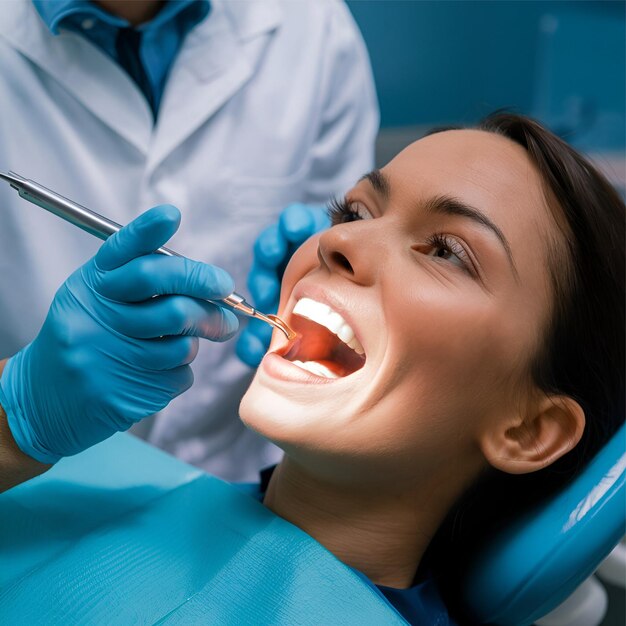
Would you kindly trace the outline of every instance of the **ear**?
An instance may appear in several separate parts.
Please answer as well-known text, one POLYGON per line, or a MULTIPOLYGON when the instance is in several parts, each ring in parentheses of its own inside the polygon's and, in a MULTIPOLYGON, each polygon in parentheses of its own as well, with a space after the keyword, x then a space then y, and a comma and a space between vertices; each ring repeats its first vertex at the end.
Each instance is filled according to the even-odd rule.
POLYGON ((480 441, 480 447, 487 462, 495 468, 504 472, 515 474, 529 473, 547 467, 575 447, 580 440, 585 426, 585 415, 580 405, 570 397, 559 395, 543 396, 526 415, 518 415, 508 420, 504 420, 484 433, 480 441))

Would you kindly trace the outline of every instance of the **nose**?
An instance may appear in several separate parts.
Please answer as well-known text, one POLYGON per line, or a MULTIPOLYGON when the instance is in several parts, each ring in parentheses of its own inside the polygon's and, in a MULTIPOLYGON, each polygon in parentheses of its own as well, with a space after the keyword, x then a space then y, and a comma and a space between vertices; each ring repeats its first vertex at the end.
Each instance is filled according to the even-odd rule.
POLYGON ((318 257, 320 264, 330 272, 344 277, 356 283, 364 285, 372 284, 375 278, 376 267, 374 257, 378 255, 374 251, 375 246, 372 237, 376 237, 374 233, 363 233, 360 224, 353 223, 335 226, 323 232, 319 239, 318 246, 318 257))

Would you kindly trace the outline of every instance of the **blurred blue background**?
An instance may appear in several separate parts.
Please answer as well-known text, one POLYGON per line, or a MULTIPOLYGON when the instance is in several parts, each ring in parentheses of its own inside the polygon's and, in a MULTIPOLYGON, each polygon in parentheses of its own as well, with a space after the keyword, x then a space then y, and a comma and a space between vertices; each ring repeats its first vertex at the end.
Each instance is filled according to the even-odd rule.
POLYGON ((626 96, 625 3, 620 1, 445 1, 348 0, 348 4, 360 28, 369 50, 375 77, 381 110, 382 139, 412 135, 410 129, 444 124, 469 123, 496 109, 504 107, 535 116, 580 149, 588 152, 622 154, 626 143, 626 96))

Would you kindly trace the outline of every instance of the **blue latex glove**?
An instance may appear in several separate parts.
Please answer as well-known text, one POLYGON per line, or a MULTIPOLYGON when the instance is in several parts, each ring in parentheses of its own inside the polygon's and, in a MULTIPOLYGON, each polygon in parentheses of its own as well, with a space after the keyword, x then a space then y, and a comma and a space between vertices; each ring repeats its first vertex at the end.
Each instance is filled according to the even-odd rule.
MULTIPOLYGON (((253 263, 247 283, 254 304, 264 313, 276 313, 280 294, 280 284, 284 270, 294 251, 312 235, 329 227, 330 223, 325 207, 313 206, 298 203, 289 205, 280 215, 278 223, 270 226, 262 232, 255 243, 253 263)), ((251 319, 238 339, 237 354, 242 361, 252 367, 258 366, 269 345, 272 329, 268 324, 251 319)))
POLYGON ((234 313, 200 299, 220 299, 231 293, 234 286, 231 278, 224 270, 183 258, 149 254, 165 243, 177 230, 181 215, 175 207, 164 205, 147 211, 107 240, 93 258, 69 277, 56 294, 41 331, 33 341, 9 360, 0 379, 0 403, 6 412, 11 433, 22 451, 43 463, 53 463, 63 456, 73 455, 165 407, 173 399, 193 385, 193 375, 189 365, 197 354, 199 337, 220 341, 230 338, 239 326, 234 313))

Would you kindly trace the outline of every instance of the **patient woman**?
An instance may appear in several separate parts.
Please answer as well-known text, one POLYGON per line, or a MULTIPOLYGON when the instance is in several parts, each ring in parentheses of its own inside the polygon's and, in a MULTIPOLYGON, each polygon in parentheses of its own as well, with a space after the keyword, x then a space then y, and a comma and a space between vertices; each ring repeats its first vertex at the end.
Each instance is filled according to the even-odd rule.
MULTIPOLYGON (((495 500, 501 514, 515 514, 514 504, 526 506, 572 476, 625 417, 619 405, 624 392, 624 204, 607 182, 573 150, 531 120, 503 114, 487 120, 476 129, 436 132, 409 146, 386 166, 367 175, 332 210, 333 227, 308 241, 293 257, 283 281, 279 314, 303 336, 291 347, 278 332, 239 408, 243 422, 284 449, 286 455, 271 477, 263 504, 312 535, 343 561, 375 582, 410 621, 425 624, 423 587, 399 593, 424 579, 418 569, 429 545, 458 499, 480 480, 479 524, 489 521, 489 503, 495 500)), ((428 618, 434 623, 438 610, 430 599, 428 618)))
POLYGON ((240 406, 245 424, 284 449, 285 457, 272 473, 262 500, 268 508, 307 532, 342 561, 368 578, 412 624, 447 623, 448 612, 436 589, 439 569, 450 568, 444 549, 473 542, 467 535, 494 522, 489 503, 497 502, 499 515, 513 515, 570 479, 593 455, 623 420, 624 310, 624 203, 601 175, 572 149, 534 122, 516 115, 492 116, 475 129, 437 131, 409 146, 385 167, 365 175, 345 197, 331 206, 333 227, 309 240, 294 256, 285 273, 279 313, 301 336, 290 344, 278 332, 240 406), (462 506, 461 538, 447 532, 448 520, 458 518, 462 506))

